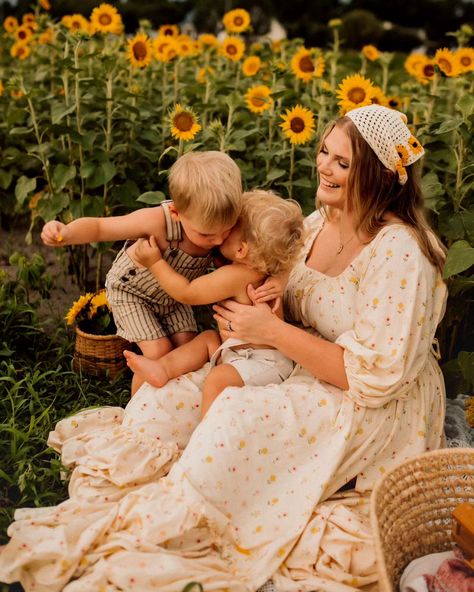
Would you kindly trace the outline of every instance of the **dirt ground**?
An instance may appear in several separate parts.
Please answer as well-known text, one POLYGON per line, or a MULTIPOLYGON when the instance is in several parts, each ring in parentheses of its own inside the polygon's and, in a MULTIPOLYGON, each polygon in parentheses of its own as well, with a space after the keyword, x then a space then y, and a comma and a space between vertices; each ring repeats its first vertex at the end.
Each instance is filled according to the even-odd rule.
POLYGON ((21 223, 9 230, 0 229, 0 269, 6 271, 10 278, 16 275, 16 270, 9 262, 10 257, 15 251, 30 257, 34 253, 40 253, 46 262, 46 272, 52 279, 52 287, 49 300, 44 300, 38 310, 41 321, 51 319, 60 323, 64 322, 64 317, 72 303, 82 294, 73 276, 67 274, 67 253, 63 250, 51 248, 44 246, 40 238, 40 230, 36 228, 33 234, 33 241, 30 245, 25 242, 28 227, 26 223, 21 223))

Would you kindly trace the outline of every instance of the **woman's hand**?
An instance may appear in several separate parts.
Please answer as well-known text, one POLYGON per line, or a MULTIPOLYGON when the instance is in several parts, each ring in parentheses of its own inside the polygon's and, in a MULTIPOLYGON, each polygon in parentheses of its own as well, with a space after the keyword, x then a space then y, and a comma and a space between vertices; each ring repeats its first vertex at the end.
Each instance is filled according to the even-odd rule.
POLYGON ((150 236, 148 240, 144 238, 137 240, 133 256, 137 263, 147 268, 149 268, 162 259, 162 254, 157 244, 155 236, 150 236))
POLYGON ((249 294, 253 302, 259 304, 266 302, 270 303, 272 312, 276 312, 279 308, 282 302, 283 293, 288 279, 288 274, 285 273, 279 276, 269 278, 251 294, 249 294))
POLYGON ((43 228, 41 234, 41 238, 44 244, 51 247, 64 247, 67 243, 67 226, 59 221, 53 220, 46 223, 43 228))
POLYGON ((234 338, 241 339, 247 343, 273 345, 272 341, 275 334, 275 330, 278 325, 283 322, 273 313, 269 305, 265 303, 250 305, 241 304, 233 300, 226 300, 212 306, 215 312, 214 317, 218 324, 221 334, 224 339, 229 338, 234 338))

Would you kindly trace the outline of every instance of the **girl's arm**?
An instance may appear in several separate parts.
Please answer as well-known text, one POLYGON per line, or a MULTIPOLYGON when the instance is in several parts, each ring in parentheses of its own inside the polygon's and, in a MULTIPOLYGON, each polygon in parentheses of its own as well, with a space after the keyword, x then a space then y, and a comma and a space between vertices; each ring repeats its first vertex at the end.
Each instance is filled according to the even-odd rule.
POLYGON ((58 221, 50 221, 43 227, 41 238, 46 245, 55 247, 96 242, 104 242, 129 239, 135 239, 152 234, 159 235, 164 231, 165 225, 164 215, 161 206, 152 208, 142 208, 124 216, 104 217, 85 217, 77 219, 68 224, 64 224, 58 221))
POLYGON ((216 313, 213 317, 217 320, 223 339, 231 336, 252 343, 264 343, 274 347, 282 353, 302 366, 317 378, 345 390, 349 388, 347 376, 344 364, 344 348, 334 343, 325 340, 309 333, 284 321, 273 313, 267 304, 259 304, 252 306, 245 305, 230 300, 226 300, 213 307, 216 313), (230 321, 234 332, 228 334, 227 329, 230 321))
POLYGON ((135 257, 139 263, 149 268, 164 290, 173 298, 179 302, 186 304, 195 305, 211 304, 222 299, 234 298, 245 292, 246 284, 258 281, 262 277, 243 264, 235 263, 221 267, 213 272, 190 281, 171 267, 167 262, 163 260, 155 239, 152 235, 149 240, 143 239, 137 242, 135 257))

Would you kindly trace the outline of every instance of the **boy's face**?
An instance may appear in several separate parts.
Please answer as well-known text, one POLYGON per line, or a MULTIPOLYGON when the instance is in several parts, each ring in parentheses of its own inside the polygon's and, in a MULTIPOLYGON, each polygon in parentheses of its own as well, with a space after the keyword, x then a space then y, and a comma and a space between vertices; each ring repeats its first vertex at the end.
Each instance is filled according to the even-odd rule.
POLYGON ((217 226, 204 227, 200 221, 194 216, 187 216, 176 212, 178 218, 188 239, 195 245, 204 249, 211 249, 216 246, 220 245, 224 242, 231 232, 233 226, 217 226))

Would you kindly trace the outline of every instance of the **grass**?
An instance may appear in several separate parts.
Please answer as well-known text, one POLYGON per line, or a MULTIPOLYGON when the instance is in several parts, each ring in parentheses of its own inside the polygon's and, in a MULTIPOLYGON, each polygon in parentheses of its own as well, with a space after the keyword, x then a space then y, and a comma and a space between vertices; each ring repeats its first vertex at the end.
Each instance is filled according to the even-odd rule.
MULTIPOLYGON (((62 468, 58 454, 46 446, 47 437, 57 421, 84 408, 107 405, 124 406, 129 399, 130 378, 124 374, 112 381, 78 374, 72 368, 73 336, 60 326, 53 329, 38 319, 34 298, 50 281, 43 271, 43 281, 32 287, 25 275, 18 273, 14 281, 0 276, 0 524, 0 545, 8 541, 6 530, 13 518, 14 510, 18 507, 37 507, 57 504, 67 497, 67 485, 61 479, 62 468)), ((0 591, 22 590, 18 585, 0 585, 0 591)))

